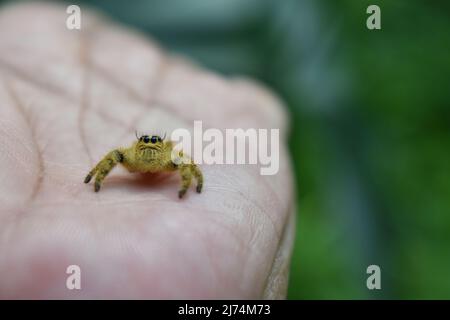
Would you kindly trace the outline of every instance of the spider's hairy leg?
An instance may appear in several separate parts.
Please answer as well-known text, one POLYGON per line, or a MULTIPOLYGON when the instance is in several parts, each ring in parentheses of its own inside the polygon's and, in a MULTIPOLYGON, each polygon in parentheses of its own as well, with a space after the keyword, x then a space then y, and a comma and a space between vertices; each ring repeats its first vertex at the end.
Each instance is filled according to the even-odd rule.
POLYGON ((203 177, 202 173, 199 168, 195 163, 192 163, 190 166, 191 171, 193 175, 197 181, 196 191, 199 193, 201 193, 203 185, 203 177))
POLYGON ((95 177, 95 182, 94 187, 95 193, 99 191, 103 180, 115 166, 119 163, 123 162, 124 158, 123 153, 119 150, 113 150, 106 155, 89 173, 83 182, 87 183, 91 180, 94 175, 95 177))
POLYGON ((178 194, 180 199, 181 198, 182 198, 187 191, 191 183, 192 179, 192 173, 190 167, 190 165, 186 164, 181 164, 179 168, 180 175, 182 180, 181 184, 181 188, 178 194))

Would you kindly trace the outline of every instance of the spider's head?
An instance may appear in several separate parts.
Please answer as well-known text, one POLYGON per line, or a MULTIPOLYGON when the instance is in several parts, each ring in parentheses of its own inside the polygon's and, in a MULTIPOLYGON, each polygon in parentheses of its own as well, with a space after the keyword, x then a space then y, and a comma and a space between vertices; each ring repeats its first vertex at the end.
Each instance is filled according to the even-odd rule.
POLYGON ((162 150, 165 137, 165 135, 162 139, 160 136, 156 135, 150 135, 152 136, 147 135, 143 135, 139 137, 137 136, 138 141, 137 143, 137 147, 139 150, 143 150, 149 148, 149 149, 153 149, 158 151, 162 150))

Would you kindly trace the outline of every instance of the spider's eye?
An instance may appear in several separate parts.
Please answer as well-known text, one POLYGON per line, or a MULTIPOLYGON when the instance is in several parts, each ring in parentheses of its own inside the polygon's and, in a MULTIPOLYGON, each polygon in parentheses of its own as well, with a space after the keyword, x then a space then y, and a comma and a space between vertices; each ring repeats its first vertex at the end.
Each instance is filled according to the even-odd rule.
POLYGON ((158 142, 162 142, 162 138, 160 137, 158 137, 158 142))
POLYGON ((143 143, 149 143, 150 140, 148 136, 145 136, 141 139, 145 142, 143 143))
POLYGON ((151 142, 154 144, 158 141, 158 137, 156 136, 152 136, 151 138, 151 142))

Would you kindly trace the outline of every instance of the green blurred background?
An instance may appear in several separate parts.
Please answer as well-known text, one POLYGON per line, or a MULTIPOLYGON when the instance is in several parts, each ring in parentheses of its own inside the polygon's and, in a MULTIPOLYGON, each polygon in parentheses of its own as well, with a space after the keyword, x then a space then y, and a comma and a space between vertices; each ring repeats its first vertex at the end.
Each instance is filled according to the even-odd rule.
POLYGON ((288 299, 450 298, 450 5, 450 1, 374 0, 153 0, 145 1, 96 0, 72 2, 80 5, 89 4, 122 22, 133 26, 155 38, 170 50, 184 54, 209 68, 227 75, 243 74, 256 78, 265 83, 281 96, 291 113, 292 129, 289 143, 295 168, 298 204, 297 234, 291 269, 288 299), (382 274, 382 290, 369 291, 366 287, 366 267, 372 264, 380 265, 382 274), (371 31, 366 28, 366 8, 371 4, 380 5, 382 29, 371 31))

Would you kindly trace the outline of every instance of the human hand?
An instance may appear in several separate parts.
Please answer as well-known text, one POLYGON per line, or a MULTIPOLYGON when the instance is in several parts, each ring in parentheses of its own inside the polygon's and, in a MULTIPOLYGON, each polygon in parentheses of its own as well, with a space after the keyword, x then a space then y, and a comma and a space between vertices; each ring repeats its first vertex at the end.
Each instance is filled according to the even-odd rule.
POLYGON ((67 30, 65 7, 37 3, 4 7, 0 13, 0 64, 2 85, 0 93, 0 298, 285 298, 294 227, 291 170, 285 145, 287 121, 279 102, 265 90, 244 79, 225 79, 168 54, 140 35, 105 21, 83 10, 81 31, 67 30), (280 128, 280 171, 274 176, 261 176, 257 165, 201 165, 205 180, 203 192, 198 195, 192 187, 182 200, 177 197, 179 175, 151 175, 131 174, 117 167, 106 179, 99 193, 94 193, 92 185, 84 185, 83 179, 91 167, 112 148, 129 145, 133 141, 135 129, 168 133, 179 127, 192 128, 193 120, 202 120, 205 128, 280 128), (66 268, 74 264, 81 267, 81 290, 68 290, 66 268))

